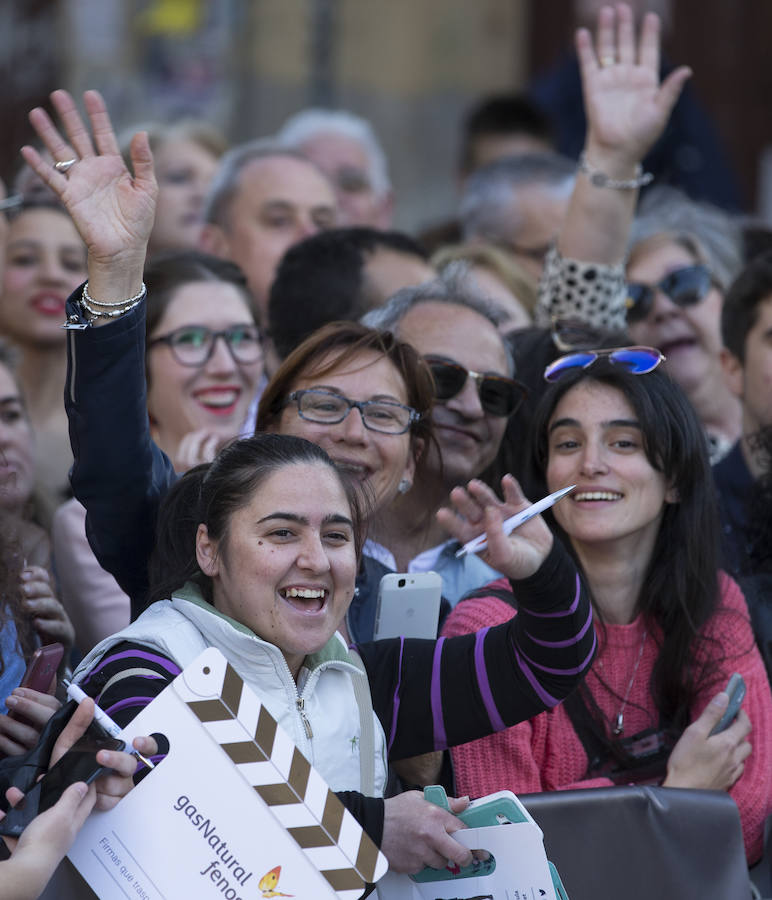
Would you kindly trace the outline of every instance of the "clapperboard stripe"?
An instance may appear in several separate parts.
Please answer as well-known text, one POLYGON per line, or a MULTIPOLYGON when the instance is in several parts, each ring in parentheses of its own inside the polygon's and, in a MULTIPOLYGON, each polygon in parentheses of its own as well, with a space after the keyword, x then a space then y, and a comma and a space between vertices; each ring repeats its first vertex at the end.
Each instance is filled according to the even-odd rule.
POLYGON ((266 804, 334 891, 345 900, 360 896, 366 882, 376 881, 385 871, 386 862, 376 846, 304 756, 279 727, 275 719, 258 700, 231 666, 227 663, 219 698, 186 701, 188 706, 266 804), (229 720, 236 720, 255 737, 251 740, 224 740, 222 728, 229 720), (246 723, 239 715, 245 691, 249 693, 252 718, 246 723), (254 717, 255 703, 259 704, 256 723, 254 717))

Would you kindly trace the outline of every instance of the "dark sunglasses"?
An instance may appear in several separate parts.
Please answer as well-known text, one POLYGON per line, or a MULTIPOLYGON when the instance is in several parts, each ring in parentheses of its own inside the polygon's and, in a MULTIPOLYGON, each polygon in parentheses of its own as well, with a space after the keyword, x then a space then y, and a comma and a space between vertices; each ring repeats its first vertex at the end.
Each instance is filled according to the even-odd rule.
POLYGON ((632 374, 646 374, 654 370, 659 364, 665 360, 665 356, 655 348, 640 346, 632 347, 578 351, 559 358, 547 366, 544 372, 544 379, 549 382, 554 382, 560 379, 567 371, 577 368, 587 369, 600 358, 606 359, 611 363, 625 369, 632 374))
POLYGON ((657 289, 666 295, 672 302, 681 307, 686 307, 694 305, 701 301, 709 291, 713 283, 710 272, 705 266, 698 264, 675 269, 654 285, 635 282, 628 282, 626 305, 628 322, 642 321, 648 315, 652 307, 657 289))
POLYGON ((467 369, 456 362, 439 357, 425 357, 434 378, 436 400, 443 402, 449 400, 460 393, 471 376, 477 386, 481 406, 485 412, 497 416, 510 416, 519 408, 527 393, 526 387, 512 378, 491 373, 480 373, 467 369))

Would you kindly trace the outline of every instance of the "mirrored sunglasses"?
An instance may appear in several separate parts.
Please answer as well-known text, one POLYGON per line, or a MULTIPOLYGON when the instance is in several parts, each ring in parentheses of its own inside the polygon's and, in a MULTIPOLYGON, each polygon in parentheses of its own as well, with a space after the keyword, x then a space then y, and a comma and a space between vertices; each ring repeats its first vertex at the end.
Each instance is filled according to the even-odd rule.
POLYGON ((578 351, 559 358, 546 367, 544 374, 545 381, 554 382, 558 380, 567 372, 573 369, 580 368, 586 369, 601 358, 606 359, 611 363, 619 366, 632 374, 640 375, 649 373, 665 360, 665 356, 656 348, 640 346, 632 347, 578 351))
POLYGON ((651 312, 657 289, 666 295, 672 302, 681 307, 686 307, 694 305, 701 301, 709 291, 713 283, 712 275, 705 266, 697 264, 677 269, 669 273, 656 284, 652 285, 631 281, 627 285, 627 297, 626 302, 628 322, 642 321, 651 312))
POLYGON ((497 416, 510 416, 519 408, 528 392, 524 385, 514 379, 493 373, 479 373, 468 369, 453 361, 437 357, 425 357, 434 378, 436 399, 444 403, 460 393, 471 376, 477 386, 481 406, 485 412, 497 416))

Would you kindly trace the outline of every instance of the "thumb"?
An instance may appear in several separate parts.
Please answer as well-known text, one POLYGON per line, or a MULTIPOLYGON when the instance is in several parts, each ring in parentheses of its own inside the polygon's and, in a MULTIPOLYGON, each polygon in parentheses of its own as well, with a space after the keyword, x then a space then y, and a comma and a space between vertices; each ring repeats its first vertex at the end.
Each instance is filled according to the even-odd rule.
POLYGON ((469 806, 470 802, 469 796, 459 797, 461 798, 448 797, 448 804, 451 812, 456 815, 464 811, 469 806))
POLYGON ((686 66, 682 66, 670 73, 660 87, 658 102, 663 112, 668 119, 673 108, 678 100, 686 82, 692 75, 692 70, 686 66))
POLYGON ((717 725, 728 706, 729 702, 729 696, 724 690, 712 698, 701 715, 699 720, 707 735, 717 725))

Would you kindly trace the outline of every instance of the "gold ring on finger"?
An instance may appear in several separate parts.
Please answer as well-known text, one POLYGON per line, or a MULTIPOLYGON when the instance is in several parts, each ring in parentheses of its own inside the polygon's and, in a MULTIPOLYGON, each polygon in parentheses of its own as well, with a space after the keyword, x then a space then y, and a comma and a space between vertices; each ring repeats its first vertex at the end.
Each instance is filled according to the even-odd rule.
POLYGON ((600 67, 604 68, 612 66, 616 63, 616 58, 612 55, 607 55, 600 58, 600 67))

